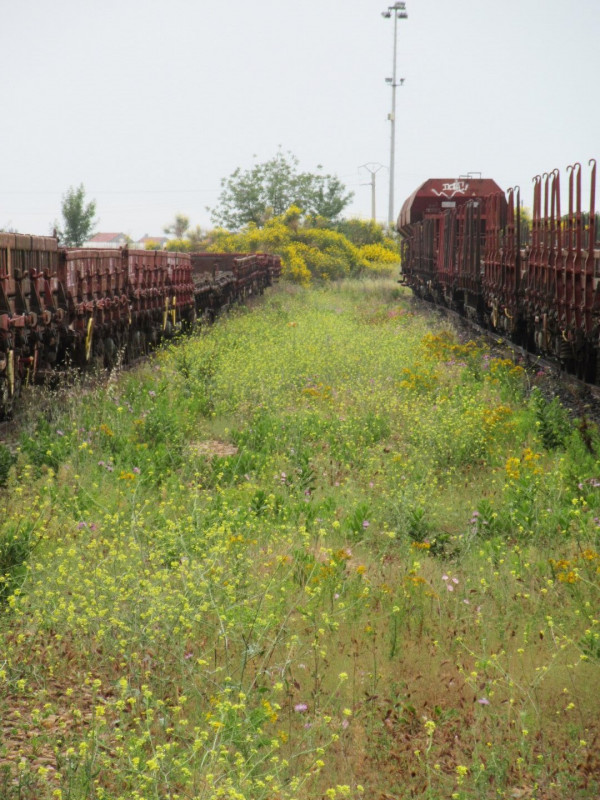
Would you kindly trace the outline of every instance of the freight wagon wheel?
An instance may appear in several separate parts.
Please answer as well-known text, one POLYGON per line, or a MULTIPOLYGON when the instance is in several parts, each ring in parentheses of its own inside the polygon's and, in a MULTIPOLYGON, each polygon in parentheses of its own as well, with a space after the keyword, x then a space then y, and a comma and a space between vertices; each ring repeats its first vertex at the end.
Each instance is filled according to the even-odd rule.
POLYGON ((594 372, 594 377, 591 382, 595 383, 600 384, 600 348, 595 348, 595 363, 593 364, 594 372))
POLYGON ((11 416, 12 408, 12 400, 9 389, 7 377, 3 376, 0 380, 0 419, 4 419, 11 416))
POLYGON ((131 360, 143 357, 147 352, 147 337, 145 331, 141 330, 136 330, 132 332, 130 341, 131 347, 131 360))
POLYGON ((10 417, 17 403, 18 398, 20 394, 21 382, 14 350, 10 350, 4 354, 4 359, 6 363, 4 374, 0 382, 0 417, 10 417))
POLYGON ((127 350, 128 354, 128 361, 133 361, 143 355, 144 346, 143 339, 143 335, 140 330, 134 329, 130 333, 127 350))
POLYGON ((188 312, 182 322, 182 327, 184 332, 192 332, 197 322, 197 316, 196 309, 194 308, 188 312))
POLYGON ((0 419, 8 418, 11 414, 12 408, 12 399, 10 393, 8 381, 7 377, 4 374, 0 379, 0 419))
POLYGON ((107 337, 104 341, 104 367, 111 371, 116 363, 118 351, 117 346, 113 338, 107 337))
POLYGON ((88 364, 93 367, 94 371, 99 372, 104 371, 105 351, 104 342, 100 337, 96 337, 93 343, 92 352, 91 356, 88 360, 88 364))
POLYGON ((50 332, 45 335, 43 342, 41 361, 45 365, 49 365, 52 369, 58 360, 59 344, 59 339, 55 332, 50 332))
POLYGON ((591 342, 585 341, 581 346, 579 358, 580 372, 580 378, 584 381, 590 383, 597 383, 597 374, 598 352, 591 342))
POLYGON ((562 369, 568 372, 574 372, 576 365, 576 360, 572 344, 563 336, 558 338, 558 343, 556 348, 558 357, 561 363, 562 369))
POLYGON ((143 330, 142 335, 144 338, 144 351, 148 347, 152 348, 152 349, 156 348, 161 340, 162 333, 162 329, 159 329, 155 324, 149 328, 147 333, 143 330))

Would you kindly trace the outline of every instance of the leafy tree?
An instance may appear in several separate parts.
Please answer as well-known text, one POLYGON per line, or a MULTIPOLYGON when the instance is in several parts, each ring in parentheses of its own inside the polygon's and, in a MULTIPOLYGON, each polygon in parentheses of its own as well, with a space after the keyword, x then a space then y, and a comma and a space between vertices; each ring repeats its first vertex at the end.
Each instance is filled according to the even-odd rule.
MULTIPOLYGON (((178 213, 173 224, 163 229, 165 233, 174 234, 174 238, 170 239, 164 246, 165 250, 173 252, 197 252, 205 250, 207 244, 206 235, 202 230, 201 226, 197 225, 192 228, 188 217, 178 213)), ((156 242, 146 242, 146 249, 160 249, 160 245, 156 242)))
POLYGON ((336 224, 335 229, 344 235, 354 244, 358 246, 369 244, 379 244, 384 242, 384 232, 382 226, 371 220, 366 221, 356 218, 352 218, 342 220, 336 224))
POLYGON ((182 214, 176 214, 174 222, 162 230, 168 235, 173 235, 177 239, 182 239, 190 226, 190 221, 188 217, 182 214))
POLYGON ((92 201, 85 203, 85 191, 82 183, 76 188, 71 186, 62 197, 61 211, 64 223, 62 228, 55 224, 58 238, 62 244, 72 247, 79 247, 92 236, 95 226, 96 202, 92 201))
POLYGON ((353 197, 353 192, 345 193, 345 186, 336 176, 317 174, 305 174, 299 175, 299 185, 300 191, 298 198, 301 207, 312 218, 324 218, 334 222, 353 197))
POLYGON ((371 220, 363 220, 356 218, 342 220, 334 225, 334 229, 345 236, 356 246, 360 248, 364 257, 371 261, 378 261, 385 263, 399 262, 400 258, 399 240, 395 237, 386 234, 383 226, 371 220))
POLYGON ((221 181, 222 189, 218 205, 211 213, 214 222, 234 231, 249 223, 253 223, 259 227, 263 226, 271 217, 283 215, 291 206, 297 206, 309 216, 335 220, 351 200, 353 193, 346 193, 345 187, 337 177, 328 174, 298 172, 298 159, 290 153, 286 155, 280 149, 273 158, 246 171, 237 168, 230 177, 221 181))
POLYGON ((201 251, 204 247, 205 235, 202 230, 200 225, 196 225, 194 228, 190 228, 187 232, 187 238, 190 243, 190 251, 195 252, 201 251))

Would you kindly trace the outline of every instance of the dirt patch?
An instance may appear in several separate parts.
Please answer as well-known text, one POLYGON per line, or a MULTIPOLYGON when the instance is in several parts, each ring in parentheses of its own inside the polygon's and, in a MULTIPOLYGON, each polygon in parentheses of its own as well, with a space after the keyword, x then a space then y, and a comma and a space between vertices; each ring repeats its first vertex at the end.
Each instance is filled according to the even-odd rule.
POLYGON ((190 446, 193 452, 210 457, 214 456, 221 457, 236 455, 239 449, 238 447, 229 443, 217 440, 205 440, 207 441, 192 443, 190 446))

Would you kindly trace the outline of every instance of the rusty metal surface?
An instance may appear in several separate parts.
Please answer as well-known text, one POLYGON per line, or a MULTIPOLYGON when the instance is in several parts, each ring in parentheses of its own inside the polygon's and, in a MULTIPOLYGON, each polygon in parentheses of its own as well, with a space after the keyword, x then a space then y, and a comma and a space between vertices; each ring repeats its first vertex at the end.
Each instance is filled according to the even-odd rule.
POLYGON ((213 318, 219 310, 254 293, 260 293, 280 277, 281 265, 280 257, 263 254, 201 254, 121 249, 59 249, 57 239, 16 234, 0 234, 0 416, 8 412, 16 400, 20 383, 47 374, 64 361, 84 368, 89 364, 111 367, 119 350, 131 361, 139 357, 150 347, 182 330, 190 330, 199 316, 213 318))
POLYGON ((600 245, 597 241, 596 196, 596 161, 592 158, 588 164, 589 204, 585 211, 584 171, 580 162, 567 167, 566 210, 561 210, 561 176, 558 169, 534 177, 532 218, 528 226, 521 212, 519 187, 509 189, 506 196, 493 181, 479 182, 480 197, 467 197, 476 188, 443 180, 429 180, 406 200, 398 220, 398 229, 402 236, 403 270, 404 282, 425 298, 457 310, 474 321, 511 337, 516 344, 525 346, 537 354, 555 357, 569 370, 592 382, 600 383, 600 245), (454 203, 441 202, 440 190, 457 192, 454 203))
POLYGON ((430 179, 424 182, 404 203, 400 212, 397 225, 399 229, 419 221, 429 216, 437 216, 449 210, 465 205, 468 201, 486 197, 492 194, 502 192, 497 183, 490 179, 470 178, 430 179))

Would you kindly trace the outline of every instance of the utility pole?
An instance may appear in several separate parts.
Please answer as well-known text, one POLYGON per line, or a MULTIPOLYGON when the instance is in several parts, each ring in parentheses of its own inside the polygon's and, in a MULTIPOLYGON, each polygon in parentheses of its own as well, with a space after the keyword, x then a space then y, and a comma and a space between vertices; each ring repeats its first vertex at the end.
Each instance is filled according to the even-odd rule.
POLYGON ((359 169, 365 169, 370 173, 371 177, 369 184, 361 184, 363 185, 371 185, 371 218, 373 222, 376 222, 376 173, 384 166, 378 163, 369 162, 360 166, 359 169))
POLYGON ((398 0, 385 11, 381 13, 384 18, 390 18, 393 14, 394 22, 393 61, 393 70, 391 78, 386 78, 386 83, 390 84, 392 88, 392 106, 391 113, 387 116, 391 123, 390 173, 388 223, 389 227, 392 228, 394 220, 394 190, 395 168, 395 125, 396 103, 396 88, 404 84, 404 77, 397 81, 396 77, 397 55, 397 23, 398 19, 406 19, 408 16, 405 9, 406 3, 398 0))

